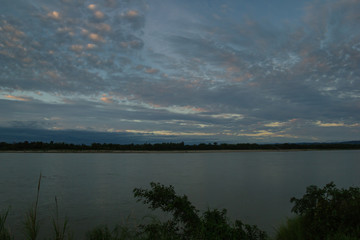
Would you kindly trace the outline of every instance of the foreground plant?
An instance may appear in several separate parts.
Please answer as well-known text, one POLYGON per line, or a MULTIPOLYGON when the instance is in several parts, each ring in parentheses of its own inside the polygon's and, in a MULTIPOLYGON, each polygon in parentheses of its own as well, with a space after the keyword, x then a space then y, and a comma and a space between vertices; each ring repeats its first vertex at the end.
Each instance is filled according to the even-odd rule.
POLYGON ((129 240, 142 239, 140 235, 134 230, 127 226, 117 225, 112 231, 106 226, 99 226, 93 229, 86 234, 86 239, 89 240, 129 240))
POLYGON ((0 214, 0 239, 3 240, 12 240, 13 238, 10 232, 10 231, 5 225, 9 210, 8 208, 3 214, 0 214))
MULTIPOLYGON (((233 223, 229 222, 226 210, 210 209, 201 214, 189 200, 186 195, 180 196, 176 194, 173 186, 165 186, 159 183, 152 182, 149 189, 134 188, 133 192, 136 199, 148 205, 151 210, 159 209, 166 213, 170 214, 170 218, 165 222, 155 218, 148 223, 130 227, 126 224, 117 225, 112 231, 106 226, 101 226, 88 232, 86 240, 115 240, 136 239, 143 240, 148 239, 169 240, 213 240, 218 239, 263 240, 268 239, 267 235, 256 226, 245 224, 238 220, 233 223)), ((338 189, 332 181, 323 188, 319 188, 315 186, 309 186, 302 198, 292 198, 291 202, 295 204, 291 211, 298 215, 288 220, 285 224, 279 227, 275 240, 351 240, 360 239, 360 188, 338 189)), ((41 178, 41 173, 38 183, 36 202, 26 215, 25 226, 25 237, 29 240, 34 240, 38 238, 39 226, 37 215, 41 178)), ((55 196, 55 214, 52 219, 54 234, 53 239, 58 240, 73 239, 68 226, 68 219, 60 220, 57 198, 55 196)), ((8 208, 0 217, 0 240, 11 240, 15 239, 5 225, 9 210, 8 208)))
POLYGON ((27 212, 24 224, 25 228, 25 238, 28 240, 34 240, 37 238, 39 231, 40 226, 37 217, 37 211, 39 199, 40 188, 42 176, 40 172, 39 181, 38 179, 37 195, 35 205, 27 212))
POLYGON ((255 226, 245 224, 238 220, 233 224, 229 223, 227 218, 225 209, 220 211, 216 209, 212 210, 208 210, 199 216, 199 211, 191 204, 186 195, 180 196, 176 195, 175 191, 173 186, 167 187, 158 183, 150 183, 151 189, 147 190, 135 188, 133 192, 137 200, 149 205, 149 208, 153 210, 158 209, 171 214, 172 218, 165 222, 155 222, 145 225, 140 226, 143 231, 142 234, 148 239, 233 239, 256 240, 268 239, 266 233, 255 226))
POLYGON ((298 217, 290 220, 286 225, 279 228, 276 240, 287 239, 291 239, 336 240, 345 240, 360 239, 360 188, 338 189, 334 183, 332 182, 319 189, 317 186, 311 186, 307 187, 306 192, 303 197, 298 199, 294 197, 290 201, 295 204, 291 211, 298 215, 298 217), (291 238, 291 236, 296 236, 296 238, 291 238))
POLYGON ((60 221, 59 212, 58 202, 56 196, 55 198, 55 216, 53 216, 52 221, 53 228, 54 232, 54 240, 63 240, 67 239, 69 240, 73 239, 73 235, 70 233, 68 225, 68 219, 66 216, 63 222, 60 221))
POLYGON ((277 233, 275 239, 276 240, 306 240, 305 233, 304 225, 303 220, 304 222, 303 217, 297 216, 296 217, 288 219, 287 219, 286 223, 282 225, 277 229, 277 233))

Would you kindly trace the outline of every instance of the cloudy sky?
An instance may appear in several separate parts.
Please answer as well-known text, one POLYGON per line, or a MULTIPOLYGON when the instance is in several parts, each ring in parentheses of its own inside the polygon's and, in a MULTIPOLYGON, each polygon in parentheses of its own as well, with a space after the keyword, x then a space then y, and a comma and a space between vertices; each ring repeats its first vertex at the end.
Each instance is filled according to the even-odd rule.
POLYGON ((298 142, 359 140, 360 133, 360 0, 299 0, 295 1, 275 0, 195 0, 0 0, 0 125, 2 129, 76 130, 125 134, 133 134, 137 136, 168 137, 226 142, 298 142))

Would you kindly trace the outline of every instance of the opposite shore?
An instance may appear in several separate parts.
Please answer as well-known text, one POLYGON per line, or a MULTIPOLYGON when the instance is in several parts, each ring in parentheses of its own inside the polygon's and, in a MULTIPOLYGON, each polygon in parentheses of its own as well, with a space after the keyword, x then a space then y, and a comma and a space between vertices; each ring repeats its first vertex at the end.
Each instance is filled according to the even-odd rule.
POLYGON ((138 154, 158 154, 165 153, 163 154, 180 153, 221 153, 252 152, 285 152, 320 151, 329 151, 352 150, 360 150, 360 149, 283 149, 285 150, 279 149, 274 150, 268 149, 269 150, 263 149, 259 149, 255 150, 172 150, 174 151, 168 150, 163 151, 159 150, 146 150, 148 151, 140 150, 6 150, 0 151, 0 155, 2 153, 80 153, 78 154, 87 153, 102 153, 125 154, 133 154, 131 153, 138 154))
POLYGON ((360 141, 343 142, 335 143, 280 143, 270 144, 240 143, 233 144, 225 143, 202 143, 189 145, 183 142, 177 143, 152 143, 135 144, 93 143, 89 145, 83 144, 78 144, 59 142, 30 142, 29 141, 12 143, 0 142, 0 152, 22 152, 29 153, 34 152, 61 153, 65 153, 69 152, 74 153, 197 153, 212 152, 216 153, 233 152, 270 151, 296 151, 341 150, 360 150, 360 141))

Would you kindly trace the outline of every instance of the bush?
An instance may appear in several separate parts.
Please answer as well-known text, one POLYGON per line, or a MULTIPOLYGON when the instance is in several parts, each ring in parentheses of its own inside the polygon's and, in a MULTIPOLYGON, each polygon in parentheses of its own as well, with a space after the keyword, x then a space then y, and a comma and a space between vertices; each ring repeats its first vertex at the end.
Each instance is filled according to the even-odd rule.
POLYGON ((360 239, 360 189, 351 187, 348 189, 337 189, 334 183, 332 181, 323 188, 319 188, 315 186, 311 186, 307 187, 306 193, 301 199, 293 198, 290 200, 295 204, 291 211, 302 217, 306 236, 304 237, 307 239, 335 239, 331 237, 338 235, 340 236, 360 239))
POLYGON ((199 217, 199 211, 191 204, 186 195, 182 196, 175 195, 174 186, 167 187, 158 183, 150 183, 151 190, 147 190, 134 188, 134 196, 145 204, 149 204, 149 209, 160 209, 165 212, 172 214, 172 218, 164 223, 156 222, 146 225, 141 225, 142 233, 149 239, 222 239, 233 239, 256 240, 262 240, 267 239, 266 233, 262 231, 255 226, 244 224, 238 220, 233 224, 229 223, 226 214, 226 210, 209 209, 199 217))
POLYGON ((305 240, 305 231, 303 221, 303 217, 297 216, 298 217, 291 218, 286 221, 286 224, 280 226, 277 230, 275 240, 305 240))

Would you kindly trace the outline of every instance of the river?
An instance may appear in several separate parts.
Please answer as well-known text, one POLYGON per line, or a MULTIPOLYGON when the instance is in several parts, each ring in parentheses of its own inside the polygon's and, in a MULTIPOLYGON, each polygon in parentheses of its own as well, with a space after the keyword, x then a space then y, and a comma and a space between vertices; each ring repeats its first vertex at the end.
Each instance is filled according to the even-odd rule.
POLYGON ((36 200, 37 184, 40 173, 42 174, 38 210, 41 235, 49 237, 50 222, 55 210, 55 197, 57 198, 61 216, 66 215, 69 219, 69 224, 75 235, 75 239, 83 239, 86 231, 101 224, 112 226, 117 223, 140 223, 143 216, 150 213, 145 206, 135 200, 131 191, 135 188, 149 188, 149 182, 159 182, 165 185, 173 185, 177 194, 186 194, 196 207, 202 211, 212 208, 227 208, 230 220, 239 219, 246 223, 257 225, 271 234, 275 232, 275 228, 291 216, 291 197, 301 197, 309 185, 323 186, 333 180, 338 187, 360 186, 360 150, 342 151, 239 152, 197 153, 0 153, 0 208, 1 212, 10 207, 7 223, 18 240, 22 238, 24 215, 36 200))

